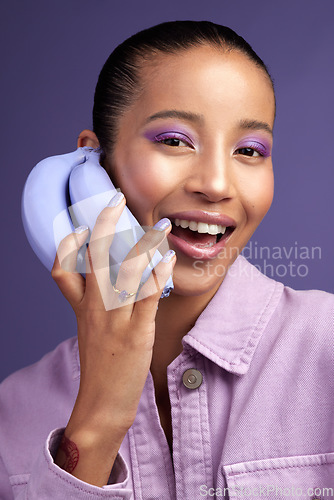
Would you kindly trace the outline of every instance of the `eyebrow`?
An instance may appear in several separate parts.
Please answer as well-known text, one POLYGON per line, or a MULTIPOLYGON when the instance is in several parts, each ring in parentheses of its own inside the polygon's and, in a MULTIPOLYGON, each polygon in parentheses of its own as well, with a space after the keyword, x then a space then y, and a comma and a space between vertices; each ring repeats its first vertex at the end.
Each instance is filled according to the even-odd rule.
POLYGON ((152 115, 147 119, 145 123, 148 123, 154 120, 161 118, 177 118, 195 123, 199 123, 200 124, 204 122, 204 116, 202 115, 190 112, 177 110, 165 110, 156 113, 152 115))
POLYGON ((273 131, 269 125, 265 122, 254 120, 250 120, 244 119, 246 120, 241 120, 239 123, 239 128, 250 130, 248 129, 255 130, 263 130, 267 132, 272 136, 273 136, 273 131))
MULTIPOLYGON (((152 115, 146 119, 145 123, 149 123, 157 119, 168 118, 177 118, 194 123, 200 124, 204 124, 204 115, 191 112, 184 111, 178 110, 163 110, 152 115)), ((246 130, 262 130, 268 132, 272 137, 273 131, 269 125, 265 122, 260 121, 256 120, 251 120, 245 119, 239 121, 238 128, 246 130)))

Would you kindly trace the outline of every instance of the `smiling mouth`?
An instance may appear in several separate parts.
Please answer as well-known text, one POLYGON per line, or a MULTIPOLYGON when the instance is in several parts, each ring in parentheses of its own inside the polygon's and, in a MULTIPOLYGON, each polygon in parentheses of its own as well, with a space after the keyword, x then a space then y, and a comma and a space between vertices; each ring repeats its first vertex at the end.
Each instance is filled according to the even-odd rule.
POLYGON ((212 247, 221 241, 227 239, 235 229, 233 226, 227 226, 224 233, 220 232, 216 234, 201 233, 196 230, 193 230, 188 227, 183 228, 179 225, 175 225, 175 220, 172 220, 172 227, 171 234, 185 241, 189 244, 199 249, 204 248, 208 248, 212 247))

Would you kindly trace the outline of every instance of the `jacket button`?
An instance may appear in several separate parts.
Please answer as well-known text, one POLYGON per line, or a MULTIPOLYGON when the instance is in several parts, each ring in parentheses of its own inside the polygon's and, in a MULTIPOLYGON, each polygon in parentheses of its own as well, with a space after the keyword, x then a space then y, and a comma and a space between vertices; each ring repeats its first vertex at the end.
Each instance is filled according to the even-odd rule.
POLYGON ((189 389, 197 389, 202 383, 203 378, 201 372, 195 369, 187 369, 183 374, 182 380, 185 387, 189 389))

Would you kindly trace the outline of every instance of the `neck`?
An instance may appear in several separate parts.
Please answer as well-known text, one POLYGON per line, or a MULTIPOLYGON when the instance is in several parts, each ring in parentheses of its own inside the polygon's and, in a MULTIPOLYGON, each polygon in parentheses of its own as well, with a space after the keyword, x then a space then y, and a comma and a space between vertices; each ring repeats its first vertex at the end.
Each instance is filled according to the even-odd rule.
POLYGON ((156 332, 151 369, 154 378, 161 378, 165 379, 166 375, 167 367, 182 351, 182 338, 191 330, 199 316, 213 297, 219 287, 219 283, 216 287, 203 294, 194 296, 185 296, 172 292, 168 298, 164 298, 159 301, 159 306, 156 317, 156 332))

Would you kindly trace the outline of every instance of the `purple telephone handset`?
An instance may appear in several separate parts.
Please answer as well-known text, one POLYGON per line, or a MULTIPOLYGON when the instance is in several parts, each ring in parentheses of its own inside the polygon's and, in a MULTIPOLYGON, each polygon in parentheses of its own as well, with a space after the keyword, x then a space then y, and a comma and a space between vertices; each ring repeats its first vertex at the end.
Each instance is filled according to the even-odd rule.
MULTIPOLYGON (((70 153, 44 159, 35 166, 29 175, 25 184, 22 197, 22 218, 25 231, 29 242, 35 253, 46 267, 51 271, 60 241, 77 227, 86 224, 92 230, 98 215, 117 192, 104 168, 100 165, 98 150, 84 147, 70 153)), ((110 271, 112 280, 116 278, 119 267, 130 250, 139 240, 145 232, 126 205, 116 226, 116 230, 110 250, 110 271)), ((163 257, 157 249, 149 264, 142 274, 141 284, 147 280, 152 270, 163 257)), ((78 254, 77 270, 84 275, 85 270, 84 247, 78 254)), ((171 275, 166 284, 161 297, 168 297, 173 287, 171 275)), ((166 240, 160 246, 167 245, 164 251, 168 251, 168 244, 166 240)))

